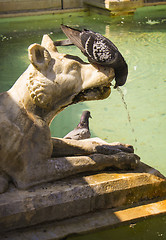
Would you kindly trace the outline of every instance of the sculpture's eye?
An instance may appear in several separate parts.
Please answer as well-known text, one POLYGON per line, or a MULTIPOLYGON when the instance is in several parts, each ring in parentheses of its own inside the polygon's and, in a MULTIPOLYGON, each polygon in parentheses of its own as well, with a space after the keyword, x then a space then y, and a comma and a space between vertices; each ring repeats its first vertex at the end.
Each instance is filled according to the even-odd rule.
POLYGON ((69 64, 68 69, 68 73, 74 71, 79 71, 80 67, 79 63, 75 62, 71 63, 73 64, 69 64))
POLYGON ((79 67, 78 64, 74 63, 72 66, 73 71, 74 70, 78 70, 79 67))

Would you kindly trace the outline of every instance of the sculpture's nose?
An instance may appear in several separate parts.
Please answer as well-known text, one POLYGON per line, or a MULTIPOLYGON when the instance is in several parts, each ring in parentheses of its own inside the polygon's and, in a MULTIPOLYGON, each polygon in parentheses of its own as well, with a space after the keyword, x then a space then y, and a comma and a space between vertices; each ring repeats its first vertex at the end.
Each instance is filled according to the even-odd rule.
POLYGON ((84 89, 89 88, 98 87, 96 86, 106 85, 112 81, 114 77, 114 70, 112 68, 108 68, 100 66, 100 69, 99 69, 91 64, 85 64, 87 65, 83 65, 81 71, 83 82, 83 87, 84 89))

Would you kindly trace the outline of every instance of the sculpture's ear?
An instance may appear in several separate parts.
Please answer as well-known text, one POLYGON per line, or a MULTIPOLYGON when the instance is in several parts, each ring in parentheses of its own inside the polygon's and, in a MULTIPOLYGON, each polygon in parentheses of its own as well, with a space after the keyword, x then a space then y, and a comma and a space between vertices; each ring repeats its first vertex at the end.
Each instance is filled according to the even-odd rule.
POLYGON ((35 43, 35 44, 30 45, 28 49, 28 53, 30 62, 40 71, 44 70, 46 69, 48 65, 51 60, 51 58, 50 54, 44 47, 40 45, 35 43))
POLYGON ((46 34, 44 35, 43 36, 42 40, 41 45, 47 49, 47 50, 51 52, 51 51, 58 52, 58 51, 55 45, 54 44, 54 43, 50 37, 46 34))

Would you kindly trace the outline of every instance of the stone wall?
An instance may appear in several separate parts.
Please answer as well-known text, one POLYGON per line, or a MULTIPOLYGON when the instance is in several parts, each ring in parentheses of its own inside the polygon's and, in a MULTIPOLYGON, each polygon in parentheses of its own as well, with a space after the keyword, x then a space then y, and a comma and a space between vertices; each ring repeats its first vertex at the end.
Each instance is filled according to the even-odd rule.
POLYGON ((5 12, 18 11, 35 10, 52 9, 58 9, 58 10, 63 8, 64 9, 77 8, 82 7, 82 4, 83 0, 0 0, 0 12, 5 12))

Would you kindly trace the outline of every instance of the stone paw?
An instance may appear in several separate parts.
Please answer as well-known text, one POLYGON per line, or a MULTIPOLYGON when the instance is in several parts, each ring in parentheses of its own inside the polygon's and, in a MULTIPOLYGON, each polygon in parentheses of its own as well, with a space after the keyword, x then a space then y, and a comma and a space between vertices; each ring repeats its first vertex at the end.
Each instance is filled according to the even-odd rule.
POLYGON ((115 154, 120 152, 133 153, 134 153, 134 149, 133 146, 125 144, 117 143, 113 143, 111 144, 107 144, 99 145, 95 147, 97 153, 105 154, 106 155, 110 155, 115 154))

